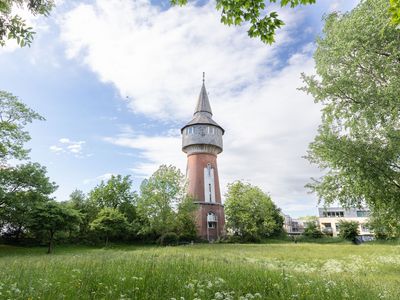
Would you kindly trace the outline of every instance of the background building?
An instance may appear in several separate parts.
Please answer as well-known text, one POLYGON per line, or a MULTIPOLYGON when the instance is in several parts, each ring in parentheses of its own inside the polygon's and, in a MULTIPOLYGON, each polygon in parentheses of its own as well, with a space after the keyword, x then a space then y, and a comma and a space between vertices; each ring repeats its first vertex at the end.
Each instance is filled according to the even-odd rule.
POLYGON ((348 221, 355 221, 359 223, 359 228, 360 236, 364 236, 366 238, 374 236, 367 226, 368 219, 370 211, 365 208, 354 208, 346 209, 339 207, 333 207, 331 208, 319 208, 319 222, 320 228, 323 233, 331 235, 335 237, 339 235, 340 227, 339 223, 341 220, 348 221))
POLYGON ((282 214, 282 215, 284 218, 284 223, 283 227, 287 234, 290 235, 300 235, 304 233, 304 231, 305 225, 303 221, 298 219, 293 218, 288 215, 282 214))
POLYGON ((199 97, 192 120, 181 129, 182 139, 182 151, 187 154, 187 169, 186 174, 188 181, 188 194, 192 196, 195 202, 199 207, 196 214, 196 222, 199 236, 210 241, 215 240, 222 236, 224 232, 225 219, 224 214, 224 208, 222 204, 221 197, 217 164, 217 155, 223 151, 223 144, 222 137, 225 130, 212 119, 212 112, 204 82, 204 73, 203 75, 203 83, 199 97))

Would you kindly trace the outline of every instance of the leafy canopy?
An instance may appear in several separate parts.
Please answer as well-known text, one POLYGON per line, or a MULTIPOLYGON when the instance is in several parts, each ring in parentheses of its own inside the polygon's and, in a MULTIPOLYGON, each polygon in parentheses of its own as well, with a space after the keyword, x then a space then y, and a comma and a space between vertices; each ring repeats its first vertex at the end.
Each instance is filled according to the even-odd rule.
POLYGON ((343 15, 335 13, 326 17, 323 35, 317 41, 317 49, 314 56, 317 76, 303 76, 306 86, 302 89, 314 96, 315 102, 322 105, 322 122, 314 142, 310 144, 307 158, 322 169, 325 174, 307 186, 328 204, 338 200, 343 206, 358 206, 366 203, 373 210, 392 208, 400 218, 400 133, 400 30, 388 25, 389 11, 389 4, 387 0, 367 0, 362 2, 352 11, 343 15))
POLYGON ((21 102, 17 97, 8 92, 0 90, 0 165, 5 163, 9 159, 26 159, 29 151, 23 148, 24 143, 30 140, 29 133, 23 129, 26 125, 34 120, 44 120, 44 118, 21 102))
POLYGON ((54 236, 56 232, 68 230, 72 229, 78 226, 81 220, 79 213, 75 210, 67 207, 55 201, 50 201, 43 204, 36 206, 34 210, 32 211, 30 224, 29 226, 32 231, 37 232, 46 231, 48 236, 48 254, 53 250, 53 246, 54 236))
POLYGON ((257 240, 282 232, 283 218, 280 214, 280 211, 272 201, 270 196, 266 194, 259 188, 243 182, 238 181, 228 185, 228 190, 225 196, 225 211, 227 222, 227 228, 231 230, 237 235, 241 237, 245 240, 257 240))
MULTIPOLYGON (((272 44, 275 40, 276 30, 280 28, 284 25, 284 22, 279 18, 277 13, 273 11, 269 13, 266 10, 266 2, 275 3, 279 1, 275 0, 226 0, 216 0, 216 9, 221 11, 221 23, 229 26, 233 25, 237 26, 246 23, 250 23, 250 26, 248 30, 248 35, 253 38, 260 38, 261 41, 267 44, 272 44)), ((281 7, 289 6, 293 8, 300 5, 312 4, 316 2, 316 0, 281 0, 280 3, 281 7)), ((171 4, 176 5, 183 5, 187 4, 188 0, 170 0, 171 4)))
POLYGON ((97 186, 89 193, 89 197, 98 207, 102 208, 107 207, 117 209, 121 208, 125 204, 131 204, 135 203, 137 197, 136 193, 132 189, 132 182, 129 176, 116 175, 112 175, 110 179, 106 182, 103 181, 97 186))
POLYGON ((159 236, 167 232, 173 231, 175 224, 175 219, 176 215, 175 211, 179 204, 182 210, 182 218, 185 219, 185 215, 184 211, 188 211, 186 206, 182 204, 186 196, 184 177, 180 170, 173 166, 161 165, 157 171, 147 180, 144 180, 140 187, 141 193, 138 203, 138 213, 143 225, 141 229, 141 234, 152 234, 159 236))
POLYGON ((17 241, 29 225, 32 210, 39 204, 47 202, 50 194, 54 192, 57 188, 56 184, 49 179, 46 174, 46 168, 41 166, 37 163, 30 163, 22 165, 0 169, 0 231, 10 236, 14 236, 17 241))
POLYGON ((117 209, 109 207, 104 207, 99 213, 94 221, 90 225, 91 229, 103 235, 106 239, 106 246, 108 243, 108 239, 111 237, 117 236, 127 231, 129 225, 125 216, 120 212, 117 209))
POLYGON ((51 10, 54 6, 54 0, 0 0, 0 46, 4 46, 6 42, 6 39, 15 39, 20 46, 22 47, 26 45, 30 46, 32 42, 34 34, 33 28, 26 25, 25 21, 19 16, 12 13, 13 8, 18 7, 27 9, 31 14, 48 16, 51 10))

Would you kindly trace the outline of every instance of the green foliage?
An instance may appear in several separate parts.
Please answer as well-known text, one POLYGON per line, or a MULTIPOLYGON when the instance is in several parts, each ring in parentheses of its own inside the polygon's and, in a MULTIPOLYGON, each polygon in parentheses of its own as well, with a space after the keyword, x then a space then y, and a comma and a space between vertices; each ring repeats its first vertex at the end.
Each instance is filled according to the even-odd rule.
POLYGON ((128 230, 129 225, 125 216, 120 212, 116 208, 106 207, 101 209, 96 218, 90 225, 91 229, 101 235, 105 238, 105 245, 108 246, 109 238, 120 236, 128 230))
POLYGON ((323 36, 317 40, 317 49, 314 56, 318 76, 302 76, 307 86, 302 89, 313 95, 316 102, 322 105, 322 124, 314 141, 310 144, 307 158, 326 172, 322 178, 315 179, 307 186, 328 204, 338 201, 344 206, 357 206, 366 203, 373 210, 386 209, 392 206, 395 212, 400 215, 400 138, 400 117, 399 113, 400 99, 400 31, 388 25, 388 10, 389 4, 387 0, 367 0, 362 2, 352 11, 343 15, 335 13, 326 17, 323 36))
POLYGON ((359 234, 359 223, 356 221, 350 221, 340 220, 339 223, 339 237, 340 237, 347 240, 355 240, 355 239, 359 234))
POLYGON ((21 102, 17 97, 8 92, 0 90, 0 166, 5 163, 8 159, 23 159, 27 158, 28 151, 22 147, 24 143, 30 140, 29 132, 23 130, 28 123, 30 123, 34 120, 44 120, 44 118, 21 102))
POLYGON ((381 240, 396 239, 400 238, 400 219, 398 213, 394 212, 392 208, 384 210, 382 209, 377 211, 373 211, 369 218, 368 225, 369 229, 373 231, 375 237, 381 240))
POLYGON ((178 235, 180 241, 185 242, 189 242, 197 240, 197 230, 195 220, 195 213, 198 208, 191 197, 185 197, 182 202, 178 204, 178 210, 176 214, 175 221, 175 231, 178 235))
POLYGON ((54 244, 53 243, 56 232, 62 231, 71 230, 78 226, 81 220, 79 212, 73 209, 64 206, 54 201, 50 201, 36 206, 31 213, 29 228, 35 233, 38 233, 43 231, 47 232, 48 244, 48 249, 47 253, 51 253, 53 249, 54 244))
POLYGON ((23 47, 32 43, 33 37, 35 33, 32 27, 28 27, 25 22, 21 17, 17 15, 13 15, 12 11, 13 7, 23 7, 27 8, 30 13, 34 15, 41 15, 48 16, 51 10, 54 6, 54 0, 0 0, 0 46, 4 46, 6 42, 6 39, 15 39, 20 46, 23 47))
POLYGON ((390 0, 390 5, 389 12, 391 15, 391 21, 393 25, 400 26, 400 0, 390 0))
MULTIPOLYGON (((260 38, 261 41, 267 44, 272 44, 275 40, 276 30, 280 28, 284 25, 284 22, 278 18, 278 14, 274 12, 267 13, 266 8, 266 2, 274 3, 278 0, 271 0, 267 1, 263 0, 216 0, 216 9, 221 11, 221 23, 229 26, 233 25, 238 26, 244 23, 250 23, 250 27, 248 30, 248 35, 253 38, 260 38)), ((293 8, 300 5, 314 4, 317 0, 281 0, 280 4, 282 7, 289 6, 293 8)), ((186 5, 188 1, 186 0, 170 0, 172 5, 186 5)))
POLYGON ((184 177, 177 167, 162 165, 149 179, 143 181, 140 188, 141 192, 137 208, 139 217, 142 221, 142 227, 139 234, 148 235, 160 236, 167 232, 174 231, 176 214, 174 210, 186 197, 185 190, 184 177))
POLYGON ((170 246, 177 245, 178 241, 178 235, 174 232, 168 232, 164 234, 158 239, 158 244, 162 246, 170 246))
POLYGON ((228 229, 232 230, 234 234, 240 236, 243 240, 255 242, 263 238, 278 234, 282 231, 283 221, 283 217, 280 215, 280 211, 272 201, 269 195, 265 194, 260 188, 238 181, 228 185, 228 189, 225 202, 225 212, 227 221, 226 225, 228 229))
POLYGON ((76 190, 71 193, 69 200, 66 203, 67 206, 76 210, 79 211, 81 218, 81 222, 79 225, 78 239, 88 242, 89 237, 90 233, 90 224, 96 217, 99 210, 98 206, 96 206, 94 202, 89 199, 81 190, 76 190))
POLYGON ((133 222, 136 218, 136 211, 135 206, 137 199, 137 195, 135 191, 132 191, 132 181, 130 178, 130 176, 112 175, 110 179, 106 182, 103 181, 91 191, 90 190, 89 197, 90 201, 99 209, 107 207, 118 209, 127 218, 128 222, 133 222))
POLYGON ((50 181, 46 174, 46 168, 36 163, 29 163, 13 167, 9 167, 0 169, 0 229, 6 234, 18 241, 29 223, 32 211, 37 205, 48 201, 49 195, 57 189, 55 183, 50 181))
POLYGON ((304 236, 312 238, 322 238, 323 236, 323 234, 320 229, 315 222, 308 222, 305 227, 304 230, 304 236))

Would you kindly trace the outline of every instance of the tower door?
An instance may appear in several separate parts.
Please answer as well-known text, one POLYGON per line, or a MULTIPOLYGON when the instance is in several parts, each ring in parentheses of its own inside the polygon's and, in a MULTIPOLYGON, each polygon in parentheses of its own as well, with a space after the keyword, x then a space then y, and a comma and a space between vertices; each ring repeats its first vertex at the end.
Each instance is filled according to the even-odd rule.
POLYGON ((215 197, 215 185, 214 174, 214 170, 211 166, 211 164, 207 164, 207 168, 204 168, 204 201, 207 202, 214 203, 216 202, 215 197))

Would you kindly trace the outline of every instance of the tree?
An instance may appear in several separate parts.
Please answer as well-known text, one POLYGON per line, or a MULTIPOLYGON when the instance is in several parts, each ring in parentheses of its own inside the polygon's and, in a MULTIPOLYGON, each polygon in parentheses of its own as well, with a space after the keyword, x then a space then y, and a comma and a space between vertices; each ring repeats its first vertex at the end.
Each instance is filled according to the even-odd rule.
POLYGON ((227 221, 227 228, 233 231, 236 235, 240 236, 243 240, 256 241, 282 232, 283 222, 283 218, 280 214, 280 211, 272 201, 270 196, 266 194, 258 187, 239 181, 237 181, 228 185, 228 190, 225 196, 225 210, 227 221))
POLYGON ((41 205, 37 205, 31 214, 31 220, 29 226, 32 231, 36 233, 44 231, 47 232, 48 243, 48 247, 47 254, 51 253, 54 247, 54 237, 57 232, 61 231, 65 231, 69 230, 78 226, 81 220, 79 213, 75 210, 64 206, 54 201, 49 201, 41 205))
POLYGON ((82 191, 78 190, 74 190, 71 194, 69 199, 66 203, 67 206, 76 210, 80 212, 81 218, 81 222, 79 228, 79 238, 83 239, 87 238, 87 236, 90 230, 90 224, 96 217, 99 209, 82 191))
POLYGON ((130 222, 134 220, 136 216, 135 204, 137 200, 137 196, 136 192, 132 191, 132 182, 130 176, 112 175, 110 179, 106 183, 103 181, 90 192, 89 195, 90 200, 100 209, 105 207, 117 209, 127 217, 130 222))
POLYGON ((157 237, 167 232, 173 231, 175 224, 176 218, 175 210, 178 206, 186 197, 185 191, 184 178, 180 170, 172 166, 161 165, 157 171, 147 180, 143 181, 140 188, 141 192, 137 207, 139 216, 142 221, 141 235, 153 235, 157 237))
POLYGON ((0 0, 0 46, 4 46, 6 42, 6 39, 15 39, 20 46, 22 47, 26 45, 30 46, 33 39, 34 32, 31 27, 28 27, 23 19, 19 16, 12 13, 12 9, 15 7, 26 7, 31 14, 36 15, 41 15, 48 16, 51 10, 54 6, 54 0, 0 0))
POLYGON ((100 211, 96 219, 92 222, 90 226, 93 231, 97 232, 102 235, 105 239, 105 246, 107 247, 110 238, 121 235, 128 230, 129 225, 125 216, 115 208, 106 207, 101 210, 100 211))
MULTIPOLYGON (((278 0, 256 0, 252 1, 244 0, 216 0, 216 9, 221 11, 221 23, 229 26, 233 25, 238 26, 244 23, 250 23, 250 27, 248 30, 248 35, 253 38, 257 37, 263 42, 267 44, 272 44, 275 40, 275 31, 285 24, 284 22, 278 18, 278 14, 273 11, 268 14, 266 10, 266 3, 276 3, 278 0)), ((280 3, 281 7, 289 6, 293 8, 299 5, 313 4, 317 0, 281 0, 280 3)), ((188 0, 170 0, 171 4, 176 5, 183 5, 187 4, 188 0)))
POLYGON ((317 49, 314 56, 317 76, 302 76, 307 86, 302 89, 312 94, 316 102, 322 105, 322 123, 314 142, 310 144, 307 157, 309 161, 319 166, 325 173, 321 178, 315 179, 307 186, 328 204, 338 201, 344 206, 360 206, 366 203, 372 210, 391 209, 400 217, 400 131, 400 97, 400 31, 388 25, 389 5, 387 0, 367 0, 362 2, 352 11, 343 15, 335 13, 326 17, 323 36, 317 40, 317 49))
POLYGON ((25 159, 29 151, 23 148, 24 143, 30 140, 29 133, 22 128, 34 120, 44 120, 44 118, 21 102, 17 97, 5 91, 0 91, 0 166, 5 164, 7 160, 12 158, 17 159, 25 159))
POLYGON ((175 223, 176 228, 175 230, 178 236, 181 241, 190 242, 196 240, 197 236, 197 230, 195 220, 195 212, 199 207, 194 203, 192 198, 187 196, 183 199, 181 203, 178 204, 178 209, 176 214, 175 223))
POLYGON ((17 241, 29 222, 30 213, 38 203, 43 203, 49 201, 49 195, 53 193, 57 188, 56 184, 50 180, 46 173, 46 168, 41 166, 37 163, 30 163, 1 169, 0 170, 0 224, 6 227, 4 232, 13 235, 17 241))
POLYGON ((324 235, 323 234, 315 222, 308 222, 305 227, 304 230, 304 236, 314 238, 320 238, 324 235))
POLYGON ((369 228, 374 234, 377 239, 393 239, 400 238, 400 220, 397 212, 393 212, 393 209, 382 210, 377 211, 373 211, 369 217, 368 226, 369 228))
POLYGON ((355 239, 359 234, 359 223, 356 221, 348 221, 342 220, 340 221, 339 222, 339 236, 344 239, 348 240, 355 241, 355 239))

